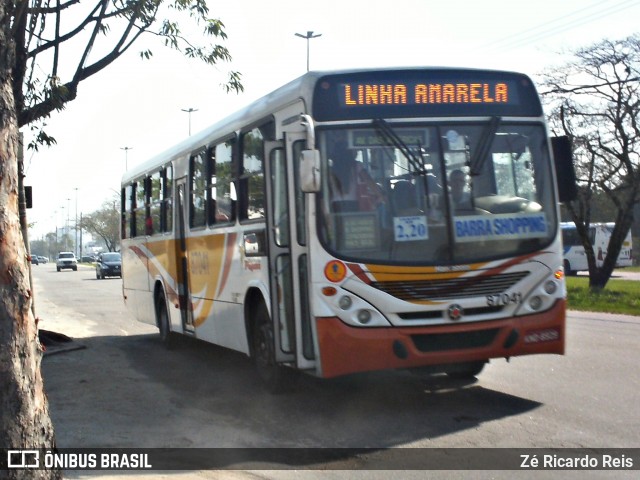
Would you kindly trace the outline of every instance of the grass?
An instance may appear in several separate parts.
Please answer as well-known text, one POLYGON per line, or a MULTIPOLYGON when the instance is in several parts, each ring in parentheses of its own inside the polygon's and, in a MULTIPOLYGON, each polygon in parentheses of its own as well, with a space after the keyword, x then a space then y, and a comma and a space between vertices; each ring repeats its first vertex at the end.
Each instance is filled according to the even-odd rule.
POLYGON ((573 310, 590 311, 624 314, 640 316, 640 281, 616 279, 611 279, 607 284, 604 290, 597 292, 590 291, 588 286, 589 282, 588 277, 567 277, 568 303, 568 308, 573 310))

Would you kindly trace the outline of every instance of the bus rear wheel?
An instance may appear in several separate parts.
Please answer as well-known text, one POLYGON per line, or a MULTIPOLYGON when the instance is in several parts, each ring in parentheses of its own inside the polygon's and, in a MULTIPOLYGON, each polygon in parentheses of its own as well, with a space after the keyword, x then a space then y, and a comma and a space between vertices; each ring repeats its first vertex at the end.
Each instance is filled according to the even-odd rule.
POLYGON ((270 318, 265 304, 262 301, 256 310, 254 318, 253 339, 253 354, 256 370, 260 379, 263 383, 265 387, 270 393, 277 394, 287 391, 291 385, 291 379, 292 373, 287 368, 277 364, 275 357, 275 347, 273 325, 270 318))

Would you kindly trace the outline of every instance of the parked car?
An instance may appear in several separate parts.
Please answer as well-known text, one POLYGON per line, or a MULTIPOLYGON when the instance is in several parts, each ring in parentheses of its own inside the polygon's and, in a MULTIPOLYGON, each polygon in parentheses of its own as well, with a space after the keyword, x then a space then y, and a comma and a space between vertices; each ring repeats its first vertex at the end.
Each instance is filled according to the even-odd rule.
POLYGON ((94 263, 96 260, 96 258, 92 256, 88 255, 85 255, 81 257, 81 262, 84 263, 94 263))
POLYGON ((58 273, 63 269, 72 269, 73 271, 77 271, 77 260, 73 252, 60 252, 57 257, 56 266, 58 273))
POLYGON ((34 255, 32 255, 31 258, 31 264, 36 265, 40 264, 39 263, 39 260, 38 256, 34 255))
POLYGON ((108 252, 100 254, 96 262, 96 279, 103 279, 107 277, 115 276, 122 277, 121 260, 121 254, 117 252, 108 252))
POLYGON ((38 259, 39 263, 43 263, 44 264, 48 263, 49 260, 48 257, 42 256, 38 256, 38 259))

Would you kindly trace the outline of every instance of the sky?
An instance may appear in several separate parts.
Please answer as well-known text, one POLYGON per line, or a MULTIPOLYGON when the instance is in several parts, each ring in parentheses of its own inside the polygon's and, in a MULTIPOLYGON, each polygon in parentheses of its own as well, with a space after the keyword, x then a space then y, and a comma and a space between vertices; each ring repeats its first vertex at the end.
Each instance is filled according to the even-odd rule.
MULTIPOLYGON (((151 60, 141 60, 136 45, 113 64, 80 84, 77 98, 47 120, 45 131, 56 139, 56 145, 25 151, 25 184, 33 187, 33 208, 27 213, 32 241, 68 224, 73 227, 76 217, 96 211, 119 191, 121 178, 126 169, 143 162, 189 136, 189 116, 194 134, 307 71, 307 40, 296 36, 311 31, 322 36, 310 40, 310 70, 400 66, 451 66, 499 69, 523 72, 534 79, 548 67, 566 62, 571 49, 587 46, 605 39, 617 40, 640 31, 640 0, 485 0, 474 2, 467 0, 393 0, 325 0, 313 2, 296 0, 241 0, 207 1, 211 17, 222 19, 228 38, 224 43, 234 59, 213 68, 188 59, 156 42, 148 44, 155 53, 151 60), (227 93, 221 88, 229 69, 241 72, 244 90, 241 94, 227 93)), ((61 55, 62 64, 74 69, 78 54, 72 50, 61 55)), ((27 143, 32 135, 28 127, 22 129, 27 143)), ((61 82, 70 80, 61 73, 61 82)))

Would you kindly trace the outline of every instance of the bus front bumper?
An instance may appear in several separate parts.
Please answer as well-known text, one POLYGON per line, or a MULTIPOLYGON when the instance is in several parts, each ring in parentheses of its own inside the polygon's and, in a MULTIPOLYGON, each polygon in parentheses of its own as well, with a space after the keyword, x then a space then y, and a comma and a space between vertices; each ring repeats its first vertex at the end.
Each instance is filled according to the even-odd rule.
POLYGON ((360 328, 349 326, 336 317, 321 317, 316 319, 320 355, 321 376, 326 378, 358 372, 388 369, 398 369, 486 360, 532 354, 564 354, 565 336, 566 300, 558 300, 551 309, 538 314, 465 324, 452 324, 422 327, 360 328))

